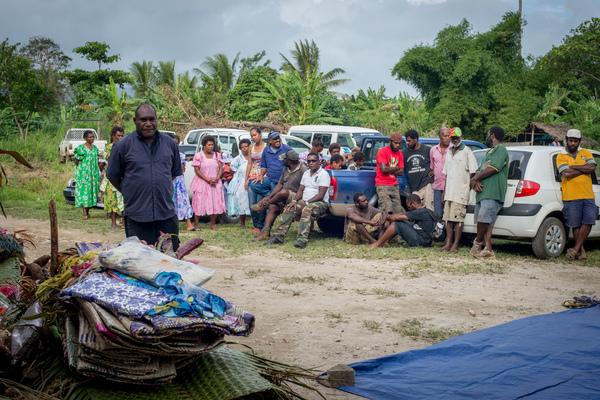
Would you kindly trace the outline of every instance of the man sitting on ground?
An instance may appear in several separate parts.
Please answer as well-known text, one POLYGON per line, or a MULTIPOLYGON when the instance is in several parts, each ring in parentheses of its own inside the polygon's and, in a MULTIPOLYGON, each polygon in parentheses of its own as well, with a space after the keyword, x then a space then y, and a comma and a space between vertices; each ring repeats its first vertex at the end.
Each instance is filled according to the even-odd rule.
POLYGON ((347 169, 350 170, 360 170, 361 168, 364 164, 365 160, 365 156, 363 152, 359 151, 358 151, 354 153, 353 158, 353 162, 349 163, 347 169))
POLYGON ((288 150, 282 157, 283 162, 285 167, 278 183, 271 193, 256 204, 251 206, 252 211, 260 212, 264 210, 268 210, 265 218, 265 224, 262 230, 253 241, 263 241, 267 240, 271 237, 270 233, 273 223, 284 207, 294 199, 299 188, 303 174, 309 169, 304 164, 300 162, 298 154, 293 150, 288 150))
POLYGON ((330 165, 324 168, 327 170, 341 170, 344 163, 344 159, 342 155, 341 154, 337 154, 333 156, 332 156, 330 160, 330 165))
POLYGON ((265 242, 265 245, 280 244, 284 243, 284 238, 296 216, 301 215, 298 230, 298 237, 294 247, 301 248, 305 248, 307 243, 312 222, 327 211, 329 207, 328 199, 329 199, 328 191, 330 183, 330 175, 320 165, 318 154, 314 153, 309 153, 308 158, 309 171, 304 172, 299 189, 293 201, 285 207, 282 215, 280 224, 271 239, 265 242))
POLYGON ((407 244, 412 247, 430 247, 432 243, 432 239, 431 235, 435 227, 435 221, 427 209, 423 207, 420 197, 415 194, 410 194, 407 199, 407 206, 409 211, 391 215, 388 219, 393 222, 379 238, 376 242, 368 246, 371 247, 383 247, 392 238, 396 235, 400 235, 407 244))
POLYGON ((381 237, 388 225, 386 222, 388 216, 386 212, 371 206, 368 203, 367 197, 361 193, 356 193, 353 198, 354 200, 354 206, 348 207, 346 211, 344 229, 344 241, 350 244, 354 244, 358 245, 366 243, 375 243, 377 238, 381 237))

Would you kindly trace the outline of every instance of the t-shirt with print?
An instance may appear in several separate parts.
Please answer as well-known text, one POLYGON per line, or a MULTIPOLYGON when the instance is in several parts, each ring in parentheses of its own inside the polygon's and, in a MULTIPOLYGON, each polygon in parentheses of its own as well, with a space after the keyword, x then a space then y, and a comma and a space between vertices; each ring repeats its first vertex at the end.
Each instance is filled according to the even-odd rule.
MULTIPOLYGON (((583 174, 572 178, 562 178, 562 201, 569 201, 583 199, 594 199, 595 195, 593 191, 592 180, 590 174, 583 174)), ((591 152, 587 149, 579 148, 575 157, 571 155, 563 148, 556 161, 559 174, 566 169, 573 165, 586 165, 591 163, 596 164, 596 162, 591 152)))
POLYGON ((382 163, 389 167, 395 167, 404 168, 404 158, 402 152, 398 151, 394 153, 388 145, 378 151, 376 159, 377 164, 376 169, 375 185, 398 185, 397 178, 396 176, 382 172, 379 165, 382 163))
POLYGON ((411 191, 413 192, 418 191, 427 185, 433 182, 433 178, 428 176, 431 170, 430 153, 430 146, 421 145, 418 150, 411 150, 407 148, 402 151, 405 162, 405 173, 407 176, 411 191))
MULTIPOLYGON (((302 199, 307 202, 314 197, 319 193, 319 187, 325 187, 329 188, 330 184, 330 177, 327 171, 320 167, 319 170, 311 176, 311 171, 307 170, 302 177, 301 184, 304 188, 302 199)), ((329 190, 327 190, 322 200, 323 201, 327 202, 329 198, 329 190)))
POLYGON ((415 224, 415 230, 427 243, 431 243, 432 240, 430 236, 433 232, 435 224, 435 222, 428 210, 424 207, 420 208, 412 211, 410 211, 405 214, 408 219, 415 224), (416 224, 421 224, 418 227, 416 224), (424 229, 419 229, 422 227, 424 229))
POLYGON ((483 186, 482 192, 476 194, 476 202, 478 203, 482 200, 490 199, 499 201, 504 203, 507 190, 508 169, 509 163, 509 156, 506 147, 501 144, 499 144, 487 151, 483 159, 477 172, 480 172, 490 167, 497 171, 496 173, 480 181, 483 186))

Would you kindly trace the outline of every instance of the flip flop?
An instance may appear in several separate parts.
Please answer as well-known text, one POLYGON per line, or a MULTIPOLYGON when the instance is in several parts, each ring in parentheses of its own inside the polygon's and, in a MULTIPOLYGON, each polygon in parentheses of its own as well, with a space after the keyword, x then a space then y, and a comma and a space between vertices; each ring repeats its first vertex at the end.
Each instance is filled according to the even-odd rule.
POLYGON ((458 253, 458 250, 454 250, 450 249, 452 250, 448 250, 449 253, 456 254, 458 253))
POLYGON ((446 249, 442 247, 443 248, 441 248, 437 250, 436 251, 441 253, 450 251, 446 249))
POLYGON ((187 231, 195 231, 193 232, 198 231, 199 231, 199 229, 194 227, 193 229, 187 229, 187 231))
POLYGON ((89 215, 85 215, 81 218, 84 220, 86 220, 90 219, 90 216, 89 215))
POLYGON ((582 261, 588 261, 588 259, 587 255, 578 255, 577 258, 577 260, 582 261))
POLYGON ((120 228, 118 227, 110 227, 110 230, 117 230, 120 228))
POLYGON ((578 253, 572 248, 571 248, 567 250, 566 254, 566 258, 570 260, 575 260, 578 255, 578 253))

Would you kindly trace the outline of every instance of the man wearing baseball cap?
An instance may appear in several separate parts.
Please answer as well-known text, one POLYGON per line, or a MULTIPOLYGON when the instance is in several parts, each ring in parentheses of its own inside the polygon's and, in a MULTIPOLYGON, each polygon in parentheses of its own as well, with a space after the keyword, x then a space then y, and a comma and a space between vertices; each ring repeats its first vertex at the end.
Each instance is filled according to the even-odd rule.
POLYGON ((598 208, 595 202, 595 195, 593 191, 591 174, 595 172, 596 162, 592 154, 589 150, 581 148, 580 144, 582 136, 580 131, 576 129, 569 129, 566 135, 566 146, 557 157, 557 170, 563 177, 562 184, 563 215, 565 219, 565 224, 573 229, 573 235, 575 239, 575 246, 567 250, 566 257, 570 260, 576 260, 587 261, 587 255, 583 245, 598 217, 598 208))
POLYGON ((264 241, 269 239, 271 228, 275 220, 285 206, 291 202, 295 197, 300 185, 303 174, 308 170, 307 166, 299 160, 299 155, 293 150, 289 150, 281 156, 285 167, 278 182, 273 191, 259 202, 251 207, 252 211, 260 212, 268 209, 264 226, 259 234, 253 241, 264 241))
POLYGON ((464 221, 466 214, 466 208, 469 200, 470 192, 470 180, 478 169, 478 165, 471 149, 462 142, 462 131, 457 127, 450 130, 450 140, 452 145, 447 152, 442 172, 446 177, 446 182, 443 195, 444 205, 443 219, 447 224, 447 232, 446 243, 439 251, 443 252, 447 251, 454 254, 458 253, 459 242, 463 231, 464 221))

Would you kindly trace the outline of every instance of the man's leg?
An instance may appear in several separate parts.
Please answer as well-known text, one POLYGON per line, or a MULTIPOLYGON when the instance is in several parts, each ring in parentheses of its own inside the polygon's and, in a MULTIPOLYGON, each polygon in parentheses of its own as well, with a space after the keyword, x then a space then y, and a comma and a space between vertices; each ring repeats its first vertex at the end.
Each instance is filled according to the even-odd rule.
POLYGON ((435 212, 434 208, 433 199, 433 187, 431 183, 418 190, 419 191, 413 191, 412 193, 417 195, 421 198, 423 206, 435 212))
POLYGON ((454 238, 454 243, 450 251, 456 251, 457 253, 464 226, 464 222, 456 222, 455 224, 454 233, 455 231, 454 238))
POLYGON ((382 185, 375 186, 378 197, 378 208, 379 208, 385 211, 389 214, 393 214, 393 206, 392 202, 388 193, 389 193, 387 189, 390 186, 382 185))
POLYGON ((414 228, 414 224, 409 221, 398 221, 395 226, 396 230, 396 234, 400 235, 407 244, 412 247, 422 246, 424 245, 423 241, 420 236, 414 228))
POLYGON ((587 238, 591 230, 592 225, 584 224, 578 228, 573 228, 573 235, 575 239, 575 245, 573 248, 575 252, 581 254, 581 256, 587 256, 585 250, 583 246, 584 242, 587 238))
POLYGON ((374 243, 370 244, 368 247, 374 248, 381 247, 385 243, 386 243, 396 235, 396 231, 395 224, 397 223, 390 223, 390 224, 383 234, 379 236, 378 240, 374 243))
POLYGON ((394 214, 395 214, 406 211, 402 205, 401 197, 399 191, 399 186, 390 186, 388 190, 389 190, 389 197, 392 204, 392 210, 394 214))
POLYGON ((176 214, 174 217, 164 220, 156 221, 155 226, 156 232, 155 232, 157 240, 161 233, 172 234, 173 251, 177 251, 179 247, 179 222, 176 214))
POLYGON ((440 190, 434 189, 434 210, 437 215, 441 218, 443 217, 444 209, 444 205, 442 197, 443 191, 444 190, 440 190))
POLYGON ((265 244, 269 244, 282 243, 290 227, 294 220, 296 213, 301 212, 305 205, 304 201, 295 205, 291 210, 283 212, 281 218, 280 224, 275 231, 271 240, 266 242, 265 244))
POLYGON ((441 249, 448 251, 452 248, 453 237, 455 225, 456 225, 455 222, 450 221, 446 221, 447 223, 447 237, 444 245, 441 249))
POLYGON ((306 245, 312 224, 318 217, 326 212, 329 206, 326 202, 322 201, 318 201, 313 203, 308 204, 303 208, 301 216, 299 223, 297 243, 300 242, 304 244, 303 248, 306 245))

